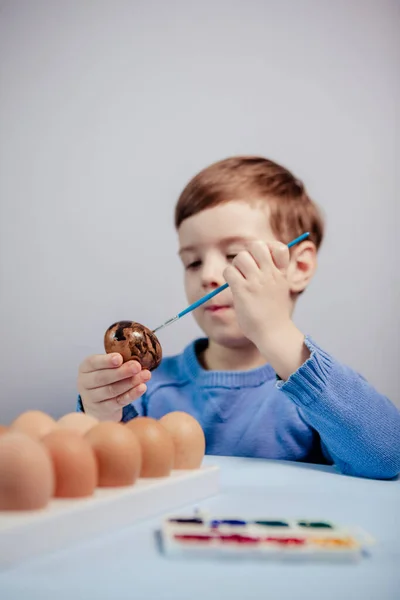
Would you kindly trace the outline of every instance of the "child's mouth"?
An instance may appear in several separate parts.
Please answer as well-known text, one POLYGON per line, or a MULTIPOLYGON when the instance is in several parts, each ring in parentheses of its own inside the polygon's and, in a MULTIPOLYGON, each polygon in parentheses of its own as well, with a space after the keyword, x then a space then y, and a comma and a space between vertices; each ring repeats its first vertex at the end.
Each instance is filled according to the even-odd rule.
POLYGON ((224 311, 230 308, 232 308, 228 305, 213 305, 206 307, 206 310, 214 313, 224 311))

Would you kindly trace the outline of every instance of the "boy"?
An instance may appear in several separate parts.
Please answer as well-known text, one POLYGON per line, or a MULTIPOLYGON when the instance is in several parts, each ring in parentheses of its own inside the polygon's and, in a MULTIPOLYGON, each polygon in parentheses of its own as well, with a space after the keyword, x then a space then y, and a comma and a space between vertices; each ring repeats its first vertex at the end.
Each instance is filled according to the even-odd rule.
POLYGON ((93 355, 82 362, 78 378, 78 408, 103 420, 126 421, 140 414, 158 418, 171 411, 182 410, 192 414, 204 428, 207 454, 260 457, 335 464, 342 473, 373 478, 390 479, 400 473, 400 412, 388 399, 377 392, 358 374, 336 360, 296 327, 291 318, 297 298, 306 288, 315 272, 317 251, 323 239, 323 222, 316 206, 308 196, 304 186, 285 168, 263 157, 233 157, 213 164, 196 175, 183 191, 176 206, 175 221, 185 273, 185 288, 189 304, 227 281, 230 287, 194 311, 194 317, 206 336, 188 345, 180 355, 166 358, 152 374, 133 361, 123 364, 120 354, 93 355), (308 230, 310 237, 288 251, 286 243, 308 230))

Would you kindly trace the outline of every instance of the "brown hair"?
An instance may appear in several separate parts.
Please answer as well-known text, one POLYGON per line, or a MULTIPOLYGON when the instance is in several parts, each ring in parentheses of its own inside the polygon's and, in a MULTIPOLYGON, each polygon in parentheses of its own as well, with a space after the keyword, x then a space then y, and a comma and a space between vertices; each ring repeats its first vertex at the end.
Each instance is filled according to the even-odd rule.
POLYGON ((280 241, 286 243, 305 232, 310 232, 309 239, 319 248, 322 242, 324 230, 323 218, 318 208, 308 195, 303 183, 284 167, 266 158, 255 156, 237 156, 218 161, 199 172, 186 186, 182 192, 175 207, 175 227, 178 229, 183 220, 204 210, 234 200, 242 200, 253 203, 265 200, 270 208, 270 224, 273 232, 280 241))

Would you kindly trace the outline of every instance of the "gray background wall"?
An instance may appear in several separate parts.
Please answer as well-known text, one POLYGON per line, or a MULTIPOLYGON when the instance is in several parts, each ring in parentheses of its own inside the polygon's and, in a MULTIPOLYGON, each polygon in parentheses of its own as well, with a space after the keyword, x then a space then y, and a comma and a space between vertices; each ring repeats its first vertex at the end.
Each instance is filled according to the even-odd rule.
MULTIPOLYGON (((363 373, 378 388, 400 406, 398 220, 399 163, 398 140, 400 51, 399 42, 400 9, 397 1, 264 0, 142 1, 4 1, 0 2, 0 297, 1 303, 0 422, 6 423, 27 408, 39 408, 58 416, 75 408, 77 366, 87 354, 103 351, 103 331, 115 320, 129 318, 154 327, 186 306, 172 216, 175 200, 189 178, 210 162, 237 153, 259 153, 284 163, 303 179, 327 216, 328 228, 316 279, 298 306, 295 322, 337 357, 363 373)), ((178 352, 199 332, 190 315, 159 335, 166 354, 178 352)))

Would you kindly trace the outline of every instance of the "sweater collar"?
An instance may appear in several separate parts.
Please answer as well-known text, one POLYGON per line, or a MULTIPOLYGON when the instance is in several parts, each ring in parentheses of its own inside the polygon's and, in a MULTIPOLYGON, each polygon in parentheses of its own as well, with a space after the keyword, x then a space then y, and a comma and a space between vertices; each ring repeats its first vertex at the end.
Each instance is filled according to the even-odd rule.
POLYGON ((246 371, 213 371, 204 369, 201 365, 198 358, 197 353, 206 347, 208 342, 207 338, 199 338, 187 346, 182 354, 183 366, 185 371, 191 380, 195 380, 198 385, 208 387, 225 387, 229 388, 256 387, 270 380, 276 379, 276 374, 272 367, 268 364, 246 371))

